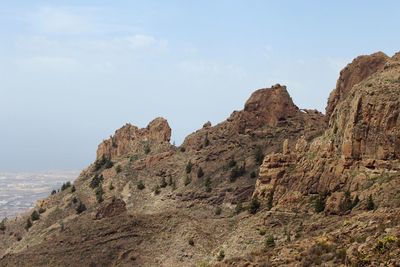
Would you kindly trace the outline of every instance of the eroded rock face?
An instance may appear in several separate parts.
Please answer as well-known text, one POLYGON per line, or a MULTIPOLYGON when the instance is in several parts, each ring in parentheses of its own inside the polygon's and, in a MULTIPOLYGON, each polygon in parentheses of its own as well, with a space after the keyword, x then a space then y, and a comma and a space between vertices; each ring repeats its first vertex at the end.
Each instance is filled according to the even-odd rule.
POLYGON ((400 151, 400 63, 398 55, 390 59, 382 53, 377 53, 370 56, 364 56, 356 59, 342 71, 337 88, 329 99, 327 111, 330 116, 330 125, 323 135, 311 141, 302 138, 297 141, 294 149, 290 150, 287 142, 283 143, 283 153, 274 154, 266 157, 260 169, 260 173, 254 195, 262 197, 269 191, 274 191, 275 201, 286 205, 300 195, 321 194, 327 195, 329 214, 340 214, 339 208, 344 191, 352 192, 352 197, 360 194, 363 201, 370 192, 371 177, 381 177, 386 175, 396 178, 400 151))
POLYGON ((336 89, 332 91, 330 95, 328 100, 328 104, 326 108, 326 114, 328 121, 338 103, 344 100, 348 95, 353 86, 369 77, 371 75, 383 69, 385 64, 389 58, 388 56, 381 52, 378 52, 371 55, 360 56, 353 60, 353 62, 349 64, 340 72, 340 76, 338 80, 336 85, 336 89))
POLYGON ((110 159, 114 159, 134 153, 148 153, 153 149, 159 150, 160 148, 169 147, 169 144, 171 136, 171 129, 167 121, 162 118, 157 118, 150 123, 146 128, 140 129, 137 127, 130 124, 127 124, 120 129, 116 131, 114 135, 100 144, 97 151, 97 159, 100 159, 104 157, 110 159))
POLYGON ((119 199, 113 199, 112 202, 100 208, 99 209, 96 214, 95 219, 98 220, 102 219, 107 218, 113 217, 121 214, 127 211, 126 207, 126 203, 123 200, 119 199))

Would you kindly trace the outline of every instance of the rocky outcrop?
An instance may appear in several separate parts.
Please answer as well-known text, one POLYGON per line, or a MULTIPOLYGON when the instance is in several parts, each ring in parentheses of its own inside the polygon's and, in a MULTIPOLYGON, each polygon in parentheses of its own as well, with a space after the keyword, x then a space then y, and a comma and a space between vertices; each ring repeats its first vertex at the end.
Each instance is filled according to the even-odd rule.
POLYGON ((130 124, 127 124, 115 132, 114 136, 112 136, 107 140, 103 141, 99 146, 97 152, 97 159, 105 158, 114 159, 131 154, 146 154, 153 150, 159 150, 163 148, 169 147, 169 144, 171 136, 171 129, 167 121, 162 118, 157 118, 150 123, 146 128, 140 129, 137 127, 130 124))
POLYGON ((398 57, 389 58, 382 53, 377 53, 370 56, 363 56, 356 59, 342 71, 337 87, 327 103, 330 117, 329 127, 324 134, 311 141, 302 138, 297 141, 294 149, 290 150, 286 141, 283 145, 283 153, 268 155, 262 164, 254 195, 262 198, 268 195, 268 191, 272 191, 276 202, 286 206, 290 203, 296 206, 304 197, 314 194, 324 195, 327 199, 327 211, 332 214, 340 214, 339 208, 345 191, 349 191, 353 198, 357 193, 365 201, 366 196, 371 193, 371 177, 380 177, 389 173, 393 176, 398 175, 396 163, 400 157, 400 62, 398 57))
POLYGON ((126 203, 123 200, 119 199, 113 199, 112 202, 100 208, 99 209, 96 214, 95 217, 96 220, 98 220, 106 218, 110 218, 121 214, 127 211, 126 207, 126 203))
POLYGON ((326 114, 328 121, 338 103, 344 100, 348 95, 353 86, 369 77, 371 75, 383 69, 385 64, 389 58, 388 56, 381 52, 378 52, 371 55, 366 55, 360 56, 353 60, 353 62, 349 64, 340 72, 340 76, 337 82, 336 87, 331 93, 328 100, 328 104, 326 108, 326 114))

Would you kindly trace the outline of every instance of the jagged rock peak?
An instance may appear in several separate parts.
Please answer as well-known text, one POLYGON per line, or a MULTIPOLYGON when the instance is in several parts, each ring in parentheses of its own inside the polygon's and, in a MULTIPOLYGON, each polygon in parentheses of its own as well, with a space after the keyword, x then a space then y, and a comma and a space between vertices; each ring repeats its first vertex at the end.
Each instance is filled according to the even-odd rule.
POLYGON ((367 78, 371 75, 383 69, 386 63, 390 59, 387 55, 382 52, 377 52, 370 55, 363 55, 356 58, 344 68, 341 72, 335 88, 331 93, 328 99, 328 103, 326 109, 326 117, 328 121, 332 114, 338 103, 344 100, 353 86, 359 83, 367 78))
POLYGON ((277 125, 280 120, 295 116, 299 111, 298 107, 294 104, 285 86, 281 86, 280 84, 276 84, 270 88, 259 89, 253 93, 245 105, 244 111, 254 113, 265 121, 268 125, 273 126, 277 125))
POLYGON ((141 153, 146 149, 150 149, 151 147, 155 147, 159 148, 160 145, 164 145, 168 146, 171 138, 171 129, 167 121, 163 118, 159 117, 150 122, 146 128, 140 129, 137 127, 128 123, 124 126, 116 131, 115 134, 108 139, 103 141, 99 146, 97 152, 97 159, 105 157, 111 159, 117 158, 132 153, 141 153))

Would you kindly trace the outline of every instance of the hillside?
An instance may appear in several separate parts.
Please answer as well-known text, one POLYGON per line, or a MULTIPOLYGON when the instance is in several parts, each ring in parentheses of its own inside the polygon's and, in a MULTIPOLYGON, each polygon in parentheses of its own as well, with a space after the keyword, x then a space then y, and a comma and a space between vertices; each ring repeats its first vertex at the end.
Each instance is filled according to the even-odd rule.
POLYGON ((234 111, 228 119, 215 126, 208 122, 200 129, 188 136, 179 148, 170 144, 171 128, 164 118, 156 118, 143 130, 128 123, 99 145, 95 162, 83 171, 73 184, 39 202, 35 209, 12 220, 4 221, 0 234, 0 266, 307 266, 321 265, 328 266, 362 266, 379 265, 396 266, 400 264, 400 195, 398 189, 400 174, 400 54, 389 57, 381 52, 366 56, 360 56, 342 70, 336 87, 329 97, 325 115, 315 110, 301 110, 294 104, 285 87, 279 84, 255 91, 248 100, 241 111, 234 111))

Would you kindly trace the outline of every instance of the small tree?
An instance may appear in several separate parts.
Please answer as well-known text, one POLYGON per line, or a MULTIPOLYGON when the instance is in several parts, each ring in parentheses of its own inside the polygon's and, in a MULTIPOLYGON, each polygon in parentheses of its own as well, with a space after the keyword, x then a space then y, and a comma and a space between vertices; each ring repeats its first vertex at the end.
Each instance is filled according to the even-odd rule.
POLYGON ((255 171, 252 171, 250 174, 250 178, 254 179, 254 177, 255 179, 257 175, 255 171))
POLYGON ((259 209, 261 205, 257 197, 256 197, 252 199, 249 207, 249 212, 252 214, 256 214, 259 209))
POLYGON ((111 191, 115 189, 114 188, 112 181, 109 186, 109 190, 111 191))
POLYGON ((375 209, 375 204, 373 200, 372 195, 369 195, 368 199, 367 200, 367 210, 371 211, 375 209))
POLYGON ((55 195, 57 192, 56 190, 52 190, 51 195, 55 195))
POLYGON ((197 172, 197 176, 198 178, 202 178, 204 176, 204 172, 202 168, 200 166, 197 172))
POLYGON ((71 189, 71 193, 74 193, 76 190, 75 185, 72 185, 71 189))
POLYGON ((98 187, 97 188, 95 192, 96 194, 96 198, 98 203, 102 203, 104 200, 103 198, 104 192, 101 185, 98 187))
POLYGON ((231 158, 228 164, 229 169, 230 168, 234 168, 232 167, 236 166, 237 163, 234 158, 231 158))
POLYGON ((274 236, 271 235, 267 237, 265 241, 265 248, 271 248, 275 246, 276 244, 275 245, 275 240, 274 236))
POLYGON ((122 169, 121 165, 117 165, 116 168, 116 172, 119 173, 123 170, 122 169))
POLYGON ((354 208, 359 204, 360 200, 358 195, 355 195, 357 196, 353 199, 352 204, 352 210, 354 208))
POLYGON ((254 157, 257 164, 260 165, 262 164, 264 157, 264 153, 261 147, 257 147, 255 151, 254 152, 254 157))
POLYGON ((320 195, 320 197, 319 195, 317 199, 316 197, 314 204, 314 208, 315 212, 319 213, 325 210, 325 201, 324 197, 320 195))
POLYGON ((145 186, 142 180, 139 180, 138 184, 137 185, 137 189, 141 190, 145 189, 145 186))
POLYGON ((217 259, 218 261, 222 261, 225 257, 225 253, 224 250, 221 250, 218 255, 217 259))
POLYGON ((155 195, 159 195, 161 191, 160 192, 160 187, 161 186, 157 185, 153 188, 153 191, 155 195))
POLYGON ((98 175, 96 174, 92 179, 90 185, 91 188, 94 189, 98 187, 103 181, 104 179, 102 175, 98 175))
POLYGON ((113 167, 114 164, 113 163, 110 159, 107 158, 104 167, 105 165, 105 169, 109 169, 113 167))
POLYGON ((204 141, 204 145, 205 147, 209 146, 210 142, 208 138, 208 134, 206 134, 205 137, 204 141))
POLYGON ((194 246, 194 242, 193 238, 190 238, 188 241, 188 242, 190 246, 194 246))
POLYGON ((222 211, 221 207, 217 207, 215 210, 215 215, 219 216, 220 214, 221 216, 222 211))
POLYGON ((144 152, 146 155, 150 153, 151 151, 151 149, 149 143, 146 143, 144 146, 144 152))
POLYGON ((184 185, 186 186, 190 184, 191 182, 191 177, 188 175, 187 175, 184 181, 184 185))
POLYGON ((31 217, 30 215, 32 222, 40 219, 40 217, 39 213, 35 210, 31 213, 31 217))
POLYGON ((79 201, 78 207, 77 205, 76 212, 77 214, 81 214, 82 212, 86 211, 87 208, 86 207, 84 203, 80 202, 79 201))
POLYGON ((243 205, 241 200, 239 200, 235 208, 235 213, 238 214, 243 210, 243 205))
POLYGON ((211 184, 211 180, 208 176, 206 180, 205 181, 205 185, 204 183, 205 187, 205 191, 207 192, 211 192, 212 190, 211 184))
POLYGON ((193 165, 191 161, 189 160, 186 166, 186 172, 187 174, 191 173, 193 165))
POLYGON ((273 200, 274 192, 272 191, 268 193, 267 198, 267 209, 270 210, 272 209, 273 205, 273 200))
POLYGON ((6 218, 4 218, 0 223, 0 231, 3 231, 3 233, 6 229, 6 224, 5 226, 6 220, 6 218))
POLYGON ((161 179, 160 186, 161 188, 165 188, 167 185, 167 183, 165 177, 162 177, 161 179))

